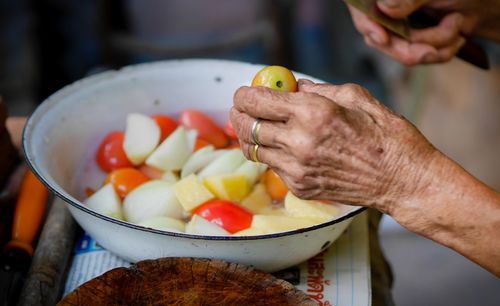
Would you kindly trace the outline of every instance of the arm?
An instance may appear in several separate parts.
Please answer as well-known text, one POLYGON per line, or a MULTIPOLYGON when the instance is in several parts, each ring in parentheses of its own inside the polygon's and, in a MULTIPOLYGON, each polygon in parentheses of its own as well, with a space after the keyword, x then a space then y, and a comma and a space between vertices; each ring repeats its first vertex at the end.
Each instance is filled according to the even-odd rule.
POLYGON ((391 216, 399 223, 411 231, 431 239, 456 251, 500 277, 500 194, 496 192, 475 178, 454 162, 439 152, 429 165, 421 180, 421 189, 410 198, 402 201, 391 210, 391 216))
POLYGON ((353 205, 360 205, 375 208, 394 217, 396 221, 410 230, 451 248, 500 276, 500 195, 477 180, 431 145, 413 125, 382 105, 360 86, 349 84, 338 86, 300 81, 298 93, 284 93, 262 88, 241 88, 236 92, 231 117, 232 123, 239 137, 243 152, 251 159, 251 127, 256 118, 263 119, 259 133, 259 141, 263 144, 258 151, 259 160, 269 165, 280 175, 292 192, 301 198, 331 200, 353 205))

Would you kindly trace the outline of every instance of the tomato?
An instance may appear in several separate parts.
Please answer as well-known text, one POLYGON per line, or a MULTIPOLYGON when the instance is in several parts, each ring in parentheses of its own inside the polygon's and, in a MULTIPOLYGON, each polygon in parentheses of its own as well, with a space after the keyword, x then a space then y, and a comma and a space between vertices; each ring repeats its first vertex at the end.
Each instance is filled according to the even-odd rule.
POLYGON ((253 216, 251 213, 233 202, 225 200, 210 200, 195 209, 194 213, 222 227, 230 233, 234 233, 250 227, 252 222, 253 216))
POLYGON ((181 113, 179 120, 179 122, 187 128, 197 130, 199 138, 207 141, 213 145, 217 148, 222 148, 228 146, 229 140, 227 136, 224 132, 213 120, 203 113, 192 109, 188 109, 181 113))
POLYGON ((162 141, 168 137, 171 133, 177 129, 178 125, 178 124, 175 120, 165 115, 157 114, 150 117, 157 123, 157 125, 160 127, 161 133, 160 141, 162 141))
POLYGON ((231 144, 227 147, 225 148, 229 149, 236 149, 234 148, 240 149, 241 147, 239 143, 238 142, 236 143, 231 144))
POLYGON ((231 121, 228 120, 224 126, 224 131, 229 138, 233 140, 238 141, 238 138, 236 134, 232 125, 231 121))
POLYGON ((85 193, 87 196, 88 197, 92 196, 95 192, 95 190, 89 187, 86 187, 84 191, 85 191, 85 193))
POLYGON ((208 145, 210 145, 211 144, 207 141, 203 139, 199 138, 197 138, 195 145, 194 151, 196 151, 208 145))
POLYGON ((263 181, 266 187, 266 190, 273 200, 280 201, 284 199, 288 191, 288 188, 283 181, 273 170, 269 169, 263 175, 263 181))
POLYGON ((161 179, 161 178, 163 175, 163 171, 151 166, 143 164, 143 165, 140 166, 138 170, 144 174, 151 179, 161 179))
POLYGON ((120 131, 113 131, 108 134, 104 139, 100 145, 96 154, 96 159, 98 164, 103 171, 109 172, 115 169, 126 167, 132 167, 133 165, 128 159, 123 148, 124 133, 120 131))
POLYGON ((123 198, 130 192, 137 187, 142 184, 149 180, 149 177, 140 171, 134 168, 123 168, 112 171, 105 180, 104 184, 111 183, 120 197, 123 198))
POLYGON ((258 86, 262 86, 270 88, 276 90, 287 92, 297 92, 297 83, 295 77, 292 72, 288 69, 284 67, 280 66, 268 66, 261 69, 254 77, 252 81, 252 87, 258 86))

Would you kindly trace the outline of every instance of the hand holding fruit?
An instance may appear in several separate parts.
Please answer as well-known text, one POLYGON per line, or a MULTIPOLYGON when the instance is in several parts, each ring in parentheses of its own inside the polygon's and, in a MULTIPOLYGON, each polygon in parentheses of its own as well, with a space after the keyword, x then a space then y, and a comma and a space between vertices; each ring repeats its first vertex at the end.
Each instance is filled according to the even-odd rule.
POLYGON ((430 163, 438 151, 407 121, 389 111, 360 86, 349 84, 338 86, 301 81, 297 92, 283 92, 261 87, 254 88, 242 87, 235 93, 231 119, 245 156, 250 159, 253 142, 251 134, 252 125, 258 117, 262 120, 259 135, 258 159, 268 165, 278 173, 293 193, 302 198, 339 201, 350 204, 371 206, 386 212, 390 211, 395 202, 418 195, 419 190, 423 187, 424 166, 430 163))

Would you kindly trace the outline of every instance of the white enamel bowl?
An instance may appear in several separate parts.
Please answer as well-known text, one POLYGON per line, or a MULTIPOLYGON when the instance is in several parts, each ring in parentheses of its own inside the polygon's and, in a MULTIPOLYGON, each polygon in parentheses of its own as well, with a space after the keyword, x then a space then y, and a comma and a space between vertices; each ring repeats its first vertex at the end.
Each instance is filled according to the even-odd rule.
MULTIPOLYGON (((162 257, 198 257, 215 258, 254 266, 266 271, 276 271, 299 263, 315 255, 335 241, 351 221, 352 217, 363 209, 349 206, 337 219, 315 226, 283 233, 249 237, 226 237, 198 236, 168 232, 146 228, 98 214, 82 204, 82 175, 105 133, 115 129, 123 129, 128 112, 139 112, 148 114, 165 113, 175 116, 187 107, 196 108, 213 116, 222 124, 226 121, 235 90, 242 85, 247 85, 261 66, 237 62, 214 60, 181 60, 138 65, 85 78, 58 91, 41 104, 28 121, 24 131, 23 144, 27 161, 38 176, 55 194, 63 199, 74 218, 99 244, 125 259, 133 262, 162 257)), ((297 77, 315 79, 296 73, 297 77)))

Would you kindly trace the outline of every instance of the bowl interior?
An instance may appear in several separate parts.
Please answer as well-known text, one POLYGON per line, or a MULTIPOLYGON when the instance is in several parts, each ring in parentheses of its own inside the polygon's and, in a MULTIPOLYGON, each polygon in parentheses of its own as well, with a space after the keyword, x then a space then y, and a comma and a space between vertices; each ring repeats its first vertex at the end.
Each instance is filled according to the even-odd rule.
MULTIPOLYGON (((238 87, 249 84, 254 75, 262 66, 238 62, 214 60, 178 60, 132 66, 116 71, 105 72, 79 81, 62 89, 47 99, 33 114, 26 125, 23 142, 26 158, 39 176, 51 189, 75 206, 82 208, 81 202, 85 197, 83 192, 86 187, 97 188, 103 181, 104 173, 97 170, 97 165, 92 161, 97 148, 104 135, 113 130, 124 130, 126 117, 130 112, 138 112, 147 114, 164 113, 176 116, 186 108, 195 108, 205 112, 222 124, 228 119, 228 113, 232 105, 233 94, 238 87)), ((308 78, 318 82, 321 81, 296 72, 297 78, 308 78)), ((359 209, 348 207, 344 214, 359 209)))

